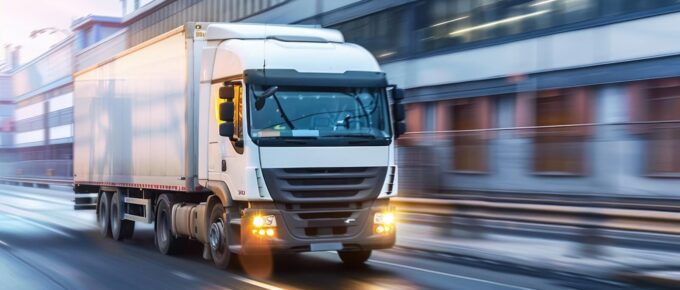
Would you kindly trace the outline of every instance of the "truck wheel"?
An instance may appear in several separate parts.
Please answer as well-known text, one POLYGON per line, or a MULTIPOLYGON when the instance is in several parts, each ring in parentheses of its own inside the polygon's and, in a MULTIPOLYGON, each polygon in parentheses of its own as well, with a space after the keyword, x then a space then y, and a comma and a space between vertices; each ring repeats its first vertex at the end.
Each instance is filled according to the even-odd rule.
POLYGON ((338 251, 338 255, 344 264, 350 266, 358 266, 364 264, 368 260, 372 253, 372 250, 364 250, 360 251, 338 251))
POLYGON ((97 210, 97 221, 99 228, 100 234, 104 237, 111 237, 112 235, 110 224, 110 202, 111 198, 110 192, 101 192, 98 199, 97 210))
POLYGON ((185 240, 174 237, 171 228, 172 223, 171 218, 171 209, 172 205, 167 195, 161 195, 159 198, 156 214, 155 225, 155 243, 160 252, 166 255, 170 255, 179 254, 182 249, 183 249, 185 240))
POLYGON ((127 220, 123 220, 122 197, 119 190, 113 194, 111 201, 110 219, 112 236, 114 240, 120 241, 131 238, 134 232, 134 228, 135 224, 134 221, 127 220))
POLYGON ((213 205, 211 212, 209 222, 210 220, 208 235, 208 239, 212 257, 215 264, 218 268, 223 269, 227 268, 230 264, 233 254, 230 252, 229 247, 228 227, 229 225, 228 214, 225 214, 225 207, 219 202, 213 205))

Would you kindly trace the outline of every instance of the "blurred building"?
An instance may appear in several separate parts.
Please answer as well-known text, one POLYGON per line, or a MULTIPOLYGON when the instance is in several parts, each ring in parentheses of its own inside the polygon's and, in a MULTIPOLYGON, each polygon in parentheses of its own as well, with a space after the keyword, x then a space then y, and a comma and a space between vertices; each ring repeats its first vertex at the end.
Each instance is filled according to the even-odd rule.
POLYGON ((677 197, 680 180, 680 69, 680 41, 676 38, 680 16, 680 1, 592 0, 428 0, 424 1, 364 1, 295 22, 300 23, 317 23, 342 30, 347 40, 367 47, 379 60, 392 81, 407 89, 409 135, 401 141, 400 155, 402 191, 409 194, 455 193, 489 195, 539 193, 569 195, 596 195, 677 197))
POLYGON ((16 160, 13 153, 14 147, 14 143, 13 139, 14 133, 14 103, 12 95, 12 76, 11 71, 15 68, 18 61, 20 48, 10 45, 5 45, 3 58, 0 64, 0 176, 12 174, 11 165, 16 160))
POLYGON ((11 100, 15 106, 13 113, 13 150, 10 158, 14 161, 11 165, 3 166, 3 170, 20 177, 72 177, 73 110, 72 75, 74 71, 74 60, 78 53, 112 34, 121 28, 120 18, 89 16, 74 21, 72 34, 35 59, 10 71, 11 81, 11 100))
POLYGON ((674 0, 326 0, 121 0, 123 15, 121 19, 90 17, 73 22, 74 34, 47 53, 11 73, 12 101, 16 103, 16 132, 14 143, 19 151, 18 173, 49 174, 42 160, 68 160, 72 155, 72 101, 71 74, 190 21, 314 24, 341 30, 348 41, 362 45, 375 55, 392 82, 407 89, 409 133, 399 141, 402 190, 409 195, 458 194, 537 194, 645 196, 675 196, 680 183, 680 104, 680 42, 676 23, 680 23, 680 1, 674 0))

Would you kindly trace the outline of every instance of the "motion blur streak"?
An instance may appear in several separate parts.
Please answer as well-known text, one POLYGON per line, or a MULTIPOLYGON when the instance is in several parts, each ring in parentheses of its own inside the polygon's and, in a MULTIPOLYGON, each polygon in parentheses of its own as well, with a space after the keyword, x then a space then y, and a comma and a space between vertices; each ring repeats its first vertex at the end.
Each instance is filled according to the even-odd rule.
MULTIPOLYGON (((0 2, 0 43, 0 80, 0 280, 7 289, 453 289, 636 289, 660 287, 680 288, 680 0, 33 0, 0 2), (346 230, 360 222, 353 214, 374 201, 337 202, 374 182, 379 193, 374 202, 397 215, 394 227, 379 225, 371 215, 369 230, 396 246, 367 255, 362 247, 334 242, 295 246, 295 250, 316 252, 283 256, 266 252, 258 259, 241 259, 223 271, 202 258, 215 259, 211 249, 193 241, 206 237, 189 223, 167 225, 191 238, 186 252, 177 256, 160 255, 155 244, 156 208, 160 194, 167 196, 168 213, 189 217, 208 213, 206 175, 246 182, 251 189, 227 190, 249 208, 285 188, 292 188, 288 202, 259 208, 265 210, 295 212, 296 227, 280 219, 278 225, 261 229, 271 242, 296 229, 298 237, 356 236, 346 230), (292 86, 279 85, 262 109, 247 111, 257 94, 273 89, 268 85, 251 85, 238 65, 259 54, 255 68, 278 68, 278 63, 302 63, 316 69, 385 72, 379 89, 335 91, 333 82, 313 93, 292 86), (249 24, 302 25, 306 28, 267 26, 264 31, 286 34, 299 31, 324 37, 273 37, 241 51, 245 58, 229 56, 190 63, 180 53, 202 58, 217 50, 230 53, 239 47, 220 37, 207 41, 208 25, 223 25, 224 35, 260 35, 239 25, 249 24), (131 238, 121 242, 101 237, 93 206, 115 192, 139 203, 122 201, 126 221, 138 218, 131 238), (323 146, 295 146, 317 141, 317 128, 349 129, 364 122, 381 125, 382 136, 398 136, 400 105, 404 105, 406 132, 397 137, 349 140, 345 146, 318 153, 323 146), (341 97, 349 107, 369 107, 384 94, 384 110, 369 110, 376 120, 354 113, 337 120, 322 115, 325 109, 306 100, 341 97), (73 183, 107 171, 115 179, 127 172, 153 181, 122 180, 126 188, 112 188, 112 180, 99 180, 97 186, 79 186, 74 205, 73 183), (300 130, 285 137, 285 120, 251 135, 251 119, 265 122, 279 117, 285 111, 300 130), (223 108, 234 108, 234 141, 219 134, 223 108), (178 97, 196 92, 207 109, 190 112, 185 105, 194 103, 178 97), (76 128, 84 124, 92 128, 90 153, 76 148, 86 139, 76 128), (171 190, 194 185, 194 201, 172 198, 171 190), (95 15, 81 7, 104 8, 119 5, 116 15, 95 15), (153 50, 148 41, 172 34, 171 45, 153 50), (335 251, 345 250, 347 264, 368 258, 366 266, 344 267, 335 251), (195 119, 215 126, 191 131, 183 122, 195 119), (276 137, 275 146, 256 146, 253 137, 276 137), (335 193, 331 204, 292 200, 326 198, 335 193), (178 156, 201 157, 206 166, 186 162, 178 156), (175 184, 157 184, 152 168, 175 184), (105 93, 109 98, 86 108, 82 105, 105 93), (268 154, 270 160, 244 158, 252 152, 268 154), (388 143, 385 155, 370 142, 388 143), (141 141, 115 136, 132 131, 141 141), (220 94, 231 87, 232 104, 220 94), (131 49, 141 55, 135 59, 123 58, 131 49), (282 170, 263 170, 266 163, 276 164, 282 170), (338 51, 343 46, 366 58, 338 51), (37 51, 46 51, 33 59, 21 58, 37 51), (319 165, 316 169, 302 168, 302 163, 319 165), (204 147, 191 142, 210 139, 204 147), (77 82, 89 72, 89 82, 77 82), (169 142, 160 135, 181 138, 169 142), (224 73, 214 78, 215 67, 224 73)), ((240 209, 231 208, 235 220, 216 212, 210 226, 217 246, 226 227, 240 227, 240 209)))
MULTIPOLYGON (((134 281, 134 288, 156 288, 247 289, 462 289, 515 289, 522 288, 545 289, 565 289, 551 281, 520 274, 506 273, 500 269, 494 270, 454 264, 444 261, 433 260, 426 254, 396 249, 377 253, 367 267, 354 270, 342 266, 336 255, 324 252, 291 256, 275 257, 273 274, 265 280, 248 274, 238 266, 226 272, 215 268, 200 258, 201 248, 194 245, 187 254, 176 257, 169 257, 158 253, 153 244, 153 227, 140 224, 131 240, 121 243, 100 237, 97 233, 93 211, 83 211, 74 216, 70 207, 41 200, 43 207, 35 213, 48 216, 62 225, 58 229, 71 235, 76 239, 67 238, 36 225, 46 223, 35 215, 25 219, 9 218, 6 207, 0 208, 0 237, 5 244, 0 249, 0 265, 15 265, 12 271, 0 271, 0 277, 8 287, 13 285, 23 289, 42 289, 61 288, 55 281, 70 289, 109 289, 130 288, 130 282, 134 281), (82 227, 83 219, 89 223, 89 227, 82 227), (13 256, 7 256, 8 250, 13 256)), ((65 200, 72 199, 68 189, 41 189, 0 185, 0 190, 30 196, 48 196, 65 200)), ((6 202, 7 195, 0 195, 0 202, 6 202)))

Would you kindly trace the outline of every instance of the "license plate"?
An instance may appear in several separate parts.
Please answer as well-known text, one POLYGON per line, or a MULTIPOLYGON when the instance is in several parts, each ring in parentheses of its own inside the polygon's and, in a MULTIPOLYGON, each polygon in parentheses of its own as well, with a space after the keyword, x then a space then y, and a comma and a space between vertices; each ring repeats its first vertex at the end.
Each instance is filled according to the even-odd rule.
POLYGON ((343 246, 342 243, 337 242, 335 243, 313 243, 310 245, 310 249, 312 252, 321 251, 331 251, 342 250, 343 246))

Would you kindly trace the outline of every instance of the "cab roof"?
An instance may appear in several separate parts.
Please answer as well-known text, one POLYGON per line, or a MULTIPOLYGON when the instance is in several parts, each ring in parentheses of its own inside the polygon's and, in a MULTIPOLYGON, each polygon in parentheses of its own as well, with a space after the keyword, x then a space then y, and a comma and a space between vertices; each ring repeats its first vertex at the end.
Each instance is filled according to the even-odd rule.
POLYGON ((275 39, 283 41, 306 42, 325 42, 344 43, 344 36, 337 30, 309 26, 293 25, 252 24, 244 23, 214 23, 208 25, 206 36, 207 40, 247 39, 275 39))

